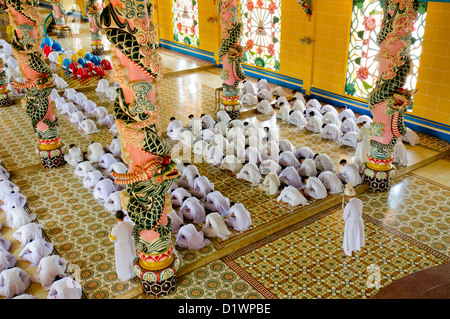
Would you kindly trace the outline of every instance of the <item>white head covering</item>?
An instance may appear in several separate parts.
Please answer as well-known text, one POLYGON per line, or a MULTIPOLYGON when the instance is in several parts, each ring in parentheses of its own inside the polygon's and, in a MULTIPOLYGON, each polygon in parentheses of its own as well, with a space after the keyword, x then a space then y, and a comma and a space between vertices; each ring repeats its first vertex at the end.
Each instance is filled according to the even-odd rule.
POLYGON ((346 184, 345 187, 344 191, 344 195, 352 197, 356 196, 356 193, 353 187, 353 184, 350 182, 346 184))

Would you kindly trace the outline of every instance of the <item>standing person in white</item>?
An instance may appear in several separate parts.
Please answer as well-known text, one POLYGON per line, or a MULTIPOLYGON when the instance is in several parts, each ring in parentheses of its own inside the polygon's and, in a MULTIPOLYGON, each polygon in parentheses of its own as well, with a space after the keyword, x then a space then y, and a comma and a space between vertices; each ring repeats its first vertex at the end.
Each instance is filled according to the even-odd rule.
POLYGON ((114 244, 115 255, 116 271, 119 279, 125 281, 129 280, 135 276, 133 269, 133 263, 136 256, 136 252, 134 243, 133 238, 133 224, 130 222, 124 220, 125 215, 123 210, 117 211, 115 216, 118 224, 113 227, 110 235, 110 239, 114 244))
POLYGON ((344 196, 349 200, 347 204, 344 209, 343 216, 345 223, 343 245, 343 251, 342 253, 350 257, 354 251, 359 251, 365 244, 364 223, 362 217, 363 203, 360 199, 356 198, 356 194, 351 183, 347 183, 344 192, 344 196))
POLYGON ((358 137, 358 143, 356 148, 354 160, 353 162, 359 166, 361 170, 364 168, 364 164, 368 161, 367 154, 369 153, 370 147, 370 141, 371 137, 369 125, 364 122, 357 124, 359 129, 360 129, 358 137))

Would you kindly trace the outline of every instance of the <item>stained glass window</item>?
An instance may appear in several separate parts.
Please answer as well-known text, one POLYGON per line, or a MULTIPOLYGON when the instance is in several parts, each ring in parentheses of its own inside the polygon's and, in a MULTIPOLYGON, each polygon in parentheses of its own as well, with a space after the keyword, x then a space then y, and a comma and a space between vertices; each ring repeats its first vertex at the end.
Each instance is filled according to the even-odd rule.
MULTIPOLYGON (((379 0, 353 0, 353 7, 349 48, 345 93, 357 97, 366 99, 368 94, 374 88, 378 73, 378 62, 376 58, 379 48, 376 42, 377 35, 380 29, 382 17, 382 8, 379 0)), ((405 87, 409 89, 414 89, 416 85, 417 81, 419 63, 425 26, 427 3, 424 2, 419 5, 418 16, 414 23, 410 50, 410 54, 412 61, 412 73, 407 77, 405 87)))
POLYGON ((279 71, 280 67, 280 45, 281 23, 281 0, 241 0, 241 18, 243 22, 243 27, 242 46, 250 45, 249 50, 244 54, 243 62, 253 65, 273 70, 279 71))
POLYGON ((197 0, 172 0, 172 11, 173 21, 174 39, 175 41, 194 46, 199 46, 199 37, 198 14, 198 5, 197 0))

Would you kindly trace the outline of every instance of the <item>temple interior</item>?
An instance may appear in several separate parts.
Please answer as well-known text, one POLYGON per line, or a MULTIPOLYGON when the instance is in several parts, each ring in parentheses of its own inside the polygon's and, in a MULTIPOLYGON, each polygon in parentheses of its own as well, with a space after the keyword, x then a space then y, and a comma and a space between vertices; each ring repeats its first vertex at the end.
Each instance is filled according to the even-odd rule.
MULTIPOLYGON (((51 254, 60 256, 67 262, 69 275, 82 286, 82 299, 319 299, 450 298, 450 222, 450 102, 448 77, 450 73, 450 2, 426 1, 426 24, 416 25, 416 29, 425 28, 421 40, 420 66, 415 71, 417 92, 412 106, 405 116, 405 124, 420 137, 420 143, 414 145, 404 142, 408 160, 406 165, 394 164, 395 174, 387 191, 378 193, 363 183, 355 187, 356 195, 363 203, 362 219, 364 223, 365 246, 350 256, 341 253, 345 227, 342 193, 331 194, 321 199, 308 199, 308 205, 292 206, 232 173, 209 163, 190 150, 179 151, 177 141, 170 140, 165 131, 172 116, 188 126, 190 113, 197 117, 207 113, 215 119, 220 107, 223 80, 222 65, 217 53, 220 44, 221 30, 216 0, 198 0, 196 38, 200 45, 178 38, 174 17, 177 6, 189 1, 153 0, 159 54, 163 62, 164 74, 156 93, 159 121, 159 132, 172 146, 171 156, 195 165, 201 176, 206 176, 218 191, 231 202, 242 204, 251 216, 251 225, 241 232, 228 226, 230 233, 226 238, 212 237, 199 249, 189 249, 176 244, 176 233, 171 234, 175 254, 181 263, 177 273, 176 290, 166 295, 156 296, 144 293, 138 276, 125 281, 119 279, 116 270, 114 245, 109 236, 116 221, 114 216, 75 173, 75 167, 68 164, 47 170, 36 153, 36 139, 30 119, 21 102, 22 94, 13 95, 11 105, 0 107, 0 164, 10 173, 10 179, 26 198, 25 211, 36 214, 34 222, 42 225, 43 238, 53 245, 51 254)), ((283 4, 279 10, 281 25, 280 35, 278 59, 274 64, 269 56, 258 65, 255 61, 243 61, 246 80, 255 86, 260 79, 267 79, 270 90, 281 87, 290 99, 298 91, 307 99, 317 99, 321 105, 330 104, 340 113, 344 104, 358 116, 371 116, 366 99, 350 91, 359 85, 362 91, 368 88, 357 83, 361 75, 349 85, 349 44, 355 36, 351 35, 355 1, 312 1, 311 15, 300 5, 311 1, 260 1, 283 4)), ((355 149, 277 118, 280 108, 269 114, 259 112, 255 105, 242 104, 239 120, 253 124, 258 128, 267 128, 280 139, 289 140, 296 149, 306 145, 315 153, 326 153, 339 171, 341 159, 354 161, 355 149)), ((114 70, 105 70, 105 76, 78 77, 59 64, 47 60, 53 72, 67 84, 58 88, 60 97, 70 87, 114 115, 115 90, 98 92, 99 79, 106 79, 110 88, 115 86, 114 70)), ((94 132, 85 132, 70 117, 52 104, 59 123, 60 138, 66 146, 74 144, 85 153, 92 141, 108 148, 117 134, 107 125, 101 125, 93 115, 84 114, 98 124, 94 132)), ((66 22, 71 31, 60 39, 51 28, 47 30, 50 38, 75 54, 81 50, 91 51, 91 38, 83 0, 61 1, 67 6, 76 4, 66 22)), ((0 208, 1 237, 11 242, 10 253, 18 258, 15 265, 33 277, 38 268, 19 256, 24 247, 13 235, 17 229, 6 226, 6 212, 0 208)), ((49 292, 33 280, 24 293, 46 300, 49 292)), ((0 17, 0 37, 10 44, 9 16, 4 12, 0 17)), ((104 33, 102 60, 113 61, 114 49, 104 33)), ((41 1, 38 9, 43 22, 52 11, 51 2, 41 1)), ((184 218, 184 224, 193 224, 201 232, 203 224, 184 218)), ((258 1, 242 1, 248 5, 258 1)), ((375 54, 369 50, 365 56, 375 54)))

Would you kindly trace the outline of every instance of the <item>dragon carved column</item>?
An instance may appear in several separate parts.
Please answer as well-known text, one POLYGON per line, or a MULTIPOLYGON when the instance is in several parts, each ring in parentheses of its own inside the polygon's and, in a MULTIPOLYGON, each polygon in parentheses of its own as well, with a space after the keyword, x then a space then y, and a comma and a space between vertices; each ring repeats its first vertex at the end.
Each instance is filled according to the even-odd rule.
POLYGON ((14 28, 11 40, 12 42, 12 50, 21 70, 22 75, 25 79, 25 83, 12 82, 12 87, 25 90, 25 96, 22 100, 22 104, 31 120, 32 124, 38 143, 37 152, 45 168, 53 168, 61 166, 65 164, 61 138, 59 134, 59 129, 58 120, 54 113, 50 98, 49 97, 52 89, 57 88, 52 75, 52 71, 45 61, 45 57, 40 46, 42 35, 42 21, 35 2, 31 0, 7 0, 9 21, 14 28))
POLYGON ((218 10, 222 27, 222 40, 218 51, 218 55, 222 62, 223 68, 221 75, 223 82, 222 86, 223 90, 223 99, 221 105, 221 109, 227 111, 232 119, 240 118, 239 83, 247 78, 242 68, 242 60, 246 49, 240 45, 240 41, 242 33, 243 24, 239 17, 239 4, 238 0, 219 0, 218 5, 218 10))
POLYGON ((110 0, 109 4, 102 12, 100 19, 101 26, 111 44, 114 79, 119 83, 118 95, 114 104, 114 114, 122 150, 122 158, 128 166, 128 174, 115 174, 115 183, 127 186, 122 192, 122 206, 134 224, 134 240, 138 256, 134 264, 135 273, 141 280, 141 287, 145 293, 157 296, 167 294, 175 289, 177 282, 176 274, 181 263, 174 253, 171 237, 172 224, 166 213, 171 211, 170 197, 167 192, 172 183, 178 179, 180 175, 170 157, 170 147, 167 141, 158 134, 159 126, 159 107, 156 103, 155 94, 163 75, 162 59, 157 51, 156 38, 151 17, 152 3, 147 0, 110 0))
POLYGON ((8 82, 7 80, 6 73, 3 69, 4 65, 3 61, 0 57, 0 107, 10 106, 12 103, 10 92, 7 86, 8 86, 8 82))
POLYGON ((404 87, 407 77, 411 70, 410 48, 412 27, 417 15, 419 4, 418 0, 385 0, 383 9, 384 13, 382 25, 376 41, 379 46, 378 59, 379 63, 378 76, 375 87, 368 96, 368 104, 373 116, 373 122, 370 127, 371 131, 371 137, 368 161, 364 170, 365 179, 373 191, 387 191, 390 187, 390 181, 395 171, 392 165, 393 159, 393 149, 398 140, 407 132, 404 123, 404 115, 412 101, 412 96, 416 93, 404 87))
POLYGON ((100 19, 101 9, 99 3, 95 0, 88 0, 85 5, 85 12, 89 18, 90 26, 91 44, 91 48, 92 54, 97 55, 104 55, 104 50, 102 42, 102 32, 99 26, 100 24, 100 19))
POLYGON ((51 0, 52 6, 53 7, 52 11, 53 17, 55 21, 56 27, 56 33, 58 38, 64 38, 68 37, 70 31, 70 27, 67 26, 65 20, 66 12, 62 4, 62 0, 51 0))

